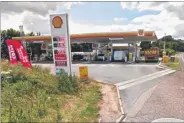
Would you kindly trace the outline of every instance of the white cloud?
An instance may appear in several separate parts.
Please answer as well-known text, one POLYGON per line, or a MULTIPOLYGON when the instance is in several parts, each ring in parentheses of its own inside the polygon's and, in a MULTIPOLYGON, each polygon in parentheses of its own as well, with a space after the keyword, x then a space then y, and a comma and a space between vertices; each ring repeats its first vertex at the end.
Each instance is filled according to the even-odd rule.
POLYGON ((45 16, 50 12, 54 12, 58 9, 60 8, 65 9, 71 9, 72 6, 77 5, 82 5, 85 3, 81 2, 2 2, 1 8, 1 12, 5 14, 14 14, 21 13, 25 11, 28 11, 38 15, 45 16))
MULTIPOLYGON (((163 33, 172 34, 177 33, 175 27, 179 24, 180 24, 184 23, 184 21, 179 20, 177 17, 172 17, 171 19, 171 15, 165 12, 161 12, 160 14, 156 15, 147 15, 135 18, 134 18, 130 24, 121 24, 103 25, 90 23, 90 21, 87 23, 74 22, 69 16, 69 22, 70 32, 71 34, 84 33, 103 32, 112 32, 131 31, 135 31, 138 29, 152 30, 156 31, 157 36, 160 38, 165 34, 163 33)), ((30 12, 25 11, 24 13, 17 15, 11 15, 7 20, 6 18, 2 20, 2 29, 6 29, 10 28, 19 29, 19 25, 23 24, 25 32, 29 32, 32 31, 36 32, 40 32, 43 34, 50 34, 49 14, 45 17, 39 16, 34 14, 30 12)), ((174 36, 178 36, 180 35, 176 35, 174 36)))
MULTIPOLYGON (((24 13, 14 16, 11 15, 6 21, 6 19, 2 20, 2 29, 4 29, 13 28, 18 30, 19 29, 19 25, 23 24, 24 26, 25 32, 29 32, 32 31, 36 32, 40 32, 43 34, 50 34, 49 16, 44 17, 36 15, 30 12, 25 11, 24 13)), ((77 23, 72 20, 69 18, 70 19, 69 22, 70 32, 71 34, 82 33, 102 32, 112 32, 125 31, 129 30, 130 31, 136 30, 143 27, 142 26, 142 25, 131 24, 125 25, 116 24, 110 25, 99 25, 90 23, 90 22, 85 24, 81 23, 77 23)))
POLYGON ((121 5, 123 9, 130 9, 131 10, 136 9, 140 11, 151 10, 157 10, 158 11, 163 10, 164 7, 168 5, 168 2, 121 2, 121 5))
POLYGON ((158 2, 158 1, 156 2, 121 2, 121 7, 124 9, 134 10, 145 11, 147 10, 160 11, 174 7, 182 7, 179 9, 183 8, 184 2, 165 2, 167 1, 163 2, 158 2))
POLYGON ((156 32, 160 32, 158 34, 159 37, 164 35, 164 33, 167 33, 168 35, 172 35, 176 33, 176 29, 175 27, 180 24, 184 23, 184 21, 179 19, 179 18, 175 16, 171 16, 173 15, 165 11, 162 11, 160 14, 156 15, 147 15, 139 17, 136 18, 131 21, 134 23, 140 23, 146 27, 150 28, 156 31, 156 32))
MULTIPOLYGON (((174 14, 166 9, 159 7, 163 9, 158 15, 146 15, 134 18, 130 23, 131 24, 120 24, 119 22, 125 21, 127 19, 125 18, 117 18, 117 17, 113 19, 116 23, 107 25, 95 24, 89 21, 87 22, 89 23, 76 22, 71 19, 71 16, 69 16, 69 21, 70 33, 72 34, 83 33, 104 32, 111 32, 132 31, 137 31, 135 30, 140 29, 151 30, 156 31, 158 38, 161 38, 166 32, 168 35, 172 35, 177 38, 179 37, 183 37, 183 33, 184 21, 179 18, 177 14, 174 14)), ((47 13, 43 13, 37 14, 31 10, 24 11, 13 15, 4 13, 1 19, 1 29, 6 29, 13 28, 18 30, 19 29, 19 25, 24 25, 24 29, 26 33, 32 31, 37 32, 41 32, 41 34, 46 34, 50 35, 49 14, 53 13, 57 10, 53 9, 50 9, 47 13)), ((149 6, 153 6, 153 5, 157 4, 157 6, 164 6, 161 4, 167 4, 165 3, 157 3, 151 2, 149 6)), ((143 4, 140 6, 145 7, 139 10, 153 9, 155 8, 150 8, 147 6, 143 6, 143 4)), ((136 8, 136 5, 140 7, 139 3, 138 5, 134 3, 130 8, 136 8)), ((65 8, 71 9, 70 5, 65 4, 65 8)), ((173 4, 173 6, 180 6, 181 9, 181 4, 173 4)), ((72 3, 75 4, 84 4, 82 3, 72 3)), ((128 5, 132 2, 127 2, 128 5)), ((124 8, 128 7, 124 5, 124 8)))
POLYGON ((114 20, 114 22, 118 23, 128 20, 127 18, 119 17, 121 18, 116 17, 112 20, 114 20))

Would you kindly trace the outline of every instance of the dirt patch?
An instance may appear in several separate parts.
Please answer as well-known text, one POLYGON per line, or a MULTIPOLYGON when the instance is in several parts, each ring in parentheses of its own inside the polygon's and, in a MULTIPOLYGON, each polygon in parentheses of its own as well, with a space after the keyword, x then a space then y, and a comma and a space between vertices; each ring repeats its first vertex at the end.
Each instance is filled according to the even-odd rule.
POLYGON ((119 119, 119 117, 121 114, 119 103, 118 96, 116 89, 116 87, 111 85, 107 85, 106 84, 102 85, 101 91, 103 98, 101 102, 100 103, 100 108, 101 108, 99 113, 100 115, 100 120, 101 118, 100 122, 115 122, 118 117, 119 119))

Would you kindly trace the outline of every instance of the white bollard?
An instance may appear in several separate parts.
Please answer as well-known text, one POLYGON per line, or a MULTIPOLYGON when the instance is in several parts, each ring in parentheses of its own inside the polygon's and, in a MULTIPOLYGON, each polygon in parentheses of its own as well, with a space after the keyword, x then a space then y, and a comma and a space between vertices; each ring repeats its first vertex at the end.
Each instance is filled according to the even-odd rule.
POLYGON ((133 62, 135 62, 135 57, 133 57, 133 62))
POLYGON ((127 62, 127 57, 125 57, 125 62, 127 62))

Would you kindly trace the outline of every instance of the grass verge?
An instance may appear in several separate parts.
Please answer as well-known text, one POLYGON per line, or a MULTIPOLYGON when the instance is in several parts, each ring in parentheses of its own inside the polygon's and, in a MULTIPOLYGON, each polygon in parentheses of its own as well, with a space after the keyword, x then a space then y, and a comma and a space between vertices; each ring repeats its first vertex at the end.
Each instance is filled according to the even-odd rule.
POLYGON ((165 65, 175 70, 179 70, 180 67, 180 63, 178 57, 177 59, 176 57, 174 62, 170 62, 170 61, 165 65))
POLYGON ((59 77, 50 74, 49 70, 36 66, 33 67, 33 69, 28 69, 24 68, 20 65, 17 66, 11 65, 6 61, 1 61, 1 73, 2 77, 1 100, 2 107, 1 110, 1 122, 68 122, 66 121, 73 122, 86 122, 97 121, 99 117, 99 109, 98 105, 102 97, 100 90, 101 85, 95 82, 91 81, 88 83, 82 83, 77 78, 64 76, 63 80, 63 75, 59 77), (68 90, 62 88, 60 86, 65 86, 68 90), (66 84, 67 81, 70 84, 66 84))

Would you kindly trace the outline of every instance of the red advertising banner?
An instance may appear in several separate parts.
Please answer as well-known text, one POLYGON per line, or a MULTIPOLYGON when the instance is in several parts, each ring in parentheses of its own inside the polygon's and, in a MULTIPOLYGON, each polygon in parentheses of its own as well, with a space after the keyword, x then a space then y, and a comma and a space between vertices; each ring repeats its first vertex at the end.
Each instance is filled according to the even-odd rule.
POLYGON ((12 40, 6 40, 6 41, 8 48, 10 61, 11 64, 17 64, 18 63, 16 55, 15 50, 12 44, 12 40))
POLYGON ((144 56, 147 57, 158 57, 159 53, 159 49, 157 48, 152 48, 144 51, 144 56))
POLYGON ((31 64, 28 58, 27 53, 24 47, 20 41, 16 40, 12 40, 12 43, 17 53, 20 60, 20 61, 24 67, 28 68, 32 68, 31 64))

